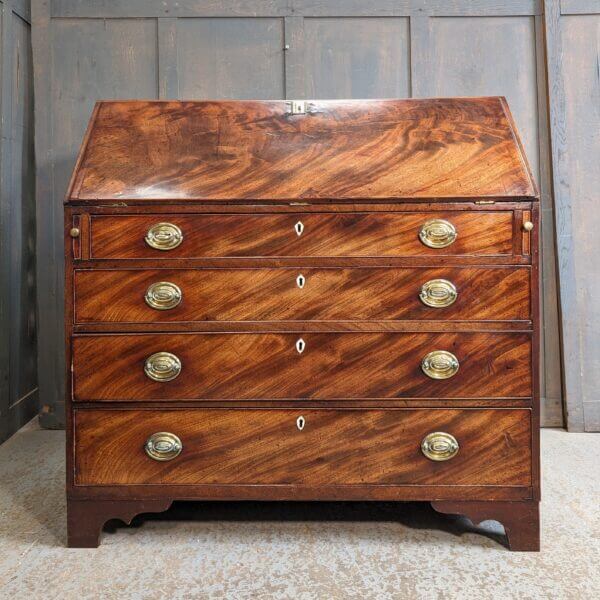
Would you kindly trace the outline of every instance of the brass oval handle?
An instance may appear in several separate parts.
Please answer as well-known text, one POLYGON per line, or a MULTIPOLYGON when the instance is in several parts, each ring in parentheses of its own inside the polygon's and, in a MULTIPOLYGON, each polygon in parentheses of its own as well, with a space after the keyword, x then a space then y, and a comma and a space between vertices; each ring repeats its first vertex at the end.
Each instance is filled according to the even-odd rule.
POLYGON ((166 251, 171 250, 179 246, 183 240, 183 233, 179 227, 171 223, 165 222, 161 222, 154 225, 149 229, 145 237, 145 242, 151 247, 158 250, 166 251))
POLYGON ((144 448, 147 455, 154 460, 161 461, 168 461, 173 459, 179 455, 183 448, 182 442, 178 436, 169 432, 157 432, 150 436, 145 443, 144 448))
POLYGON ((433 461, 445 461, 455 457, 459 450, 459 444, 455 437, 448 433, 442 432, 433 432, 424 437, 421 443, 421 451, 427 458, 433 461))
POLYGON ((179 305, 182 299, 182 293, 180 288, 174 283, 164 281, 154 283, 149 286, 144 297, 146 304, 150 307, 157 310, 168 310, 174 308, 179 305))
POLYGON ((442 350, 436 350, 427 354, 421 361, 421 367, 424 373, 429 377, 433 379, 447 379, 454 376, 459 371, 459 362, 455 355, 450 352, 442 350))
POLYGON ((436 308, 441 308, 449 306, 455 302, 458 294, 455 286, 450 281, 443 279, 434 279, 428 281, 422 285, 421 290, 419 295, 420 299, 425 305, 436 308))
POLYGON ((456 240, 457 234, 456 228, 448 221, 440 219, 434 219, 425 222, 422 226, 419 232, 419 240, 425 245, 432 248, 443 248, 449 246, 456 240))
POLYGON ((182 368, 182 364, 179 358, 172 353, 164 352, 158 352, 148 357, 145 362, 144 371, 147 377, 158 382, 167 382, 172 380, 179 376, 182 368))

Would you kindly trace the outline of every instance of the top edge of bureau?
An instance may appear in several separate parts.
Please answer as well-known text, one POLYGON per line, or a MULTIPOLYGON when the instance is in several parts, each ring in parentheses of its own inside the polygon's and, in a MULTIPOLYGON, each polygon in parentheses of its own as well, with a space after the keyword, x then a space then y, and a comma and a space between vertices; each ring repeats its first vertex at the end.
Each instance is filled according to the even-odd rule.
POLYGON ((475 208, 524 203, 539 203, 539 196, 504 197, 455 197, 446 197, 366 198, 362 199, 342 198, 325 198, 296 200, 286 199, 267 200, 263 199, 232 199, 222 200, 195 198, 180 199, 172 198, 148 199, 123 199, 111 198, 67 199, 64 204, 73 207, 125 208, 136 206, 155 206, 159 205, 176 206, 192 206, 217 208, 222 207, 238 207, 253 208, 262 207, 274 209, 291 207, 301 209, 306 207, 321 208, 325 209, 337 206, 350 207, 365 210, 374 205, 403 207, 407 205, 470 204, 475 208))

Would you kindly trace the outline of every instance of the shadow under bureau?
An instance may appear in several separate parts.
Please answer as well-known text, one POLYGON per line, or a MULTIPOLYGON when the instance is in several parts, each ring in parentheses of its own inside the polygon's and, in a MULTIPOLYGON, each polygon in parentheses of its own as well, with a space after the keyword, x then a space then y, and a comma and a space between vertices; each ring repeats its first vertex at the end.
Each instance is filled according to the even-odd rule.
POLYGON ((539 214, 537 192, 504 98, 482 98, 366 101, 115 101, 96 104, 72 178, 65 208, 68 445, 67 454, 68 544, 77 547, 97 546, 103 524, 114 517, 128 522, 138 513, 165 511, 174 500, 428 500, 439 512, 463 514, 475 522, 493 518, 504 524, 512 550, 536 550, 539 546, 538 250, 539 214))

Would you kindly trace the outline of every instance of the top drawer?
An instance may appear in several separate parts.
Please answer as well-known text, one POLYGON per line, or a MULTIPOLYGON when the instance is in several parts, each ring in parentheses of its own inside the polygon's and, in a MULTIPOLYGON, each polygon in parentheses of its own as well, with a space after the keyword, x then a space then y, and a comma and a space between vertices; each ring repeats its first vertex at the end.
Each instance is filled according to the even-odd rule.
POLYGON ((144 216, 93 216, 91 220, 91 259, 140 259, 223 257, 360 257, 442 256, 470 255, 485 256, 511 255, 513 251, 513 212, 506 211, 454 211, 375 213, 324 213, 203 215, 159 214, 144 216))

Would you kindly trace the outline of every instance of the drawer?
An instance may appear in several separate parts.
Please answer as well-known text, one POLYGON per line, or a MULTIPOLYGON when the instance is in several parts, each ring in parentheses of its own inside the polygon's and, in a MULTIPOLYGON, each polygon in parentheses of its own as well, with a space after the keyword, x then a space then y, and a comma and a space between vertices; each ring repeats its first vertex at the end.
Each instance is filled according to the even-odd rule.
POLYGON ((532 392, 531 369, 531 335, 526 333, 304 333, 300 334, 237 333, 82 335, 73 337, 73 391, 75 400, 88 401, 215 399, 267 399, 435 398, 530 397, 532 392))
POLYGON ((255 409, 105 410, 75 410, 74 421, 75 458, 75 482, 79 485, 164 484, 237 484, 358 485, 362 484, 531 486, 531 425, 529 409, 446 409, 330 410, 255 409), (431 458, 424 455, 423 440, 431 458), (151 437, 158 432, 171 434, 151 437))
POLYGON ((470 320, 530 320, 530 271, 528 267, 501 267, 389 268, 376 268, 181 269, 141 270, 76 270, 74 276, 75 302, 75 322, 154 323, 206 321, 389 320, 411 319, 470 320))
POLYGON ((456 255, 511 255, 513 251, 513 212, 506 211, 453 211, 378 213, 316 213, 241 215, 196 215, 166 214, 143 216, 93 216, 91 220, 91 257, 98 259, 139 259, 222 257, 366 257, 373 256, 390 257, 424 255, 433 256, 456 255))

